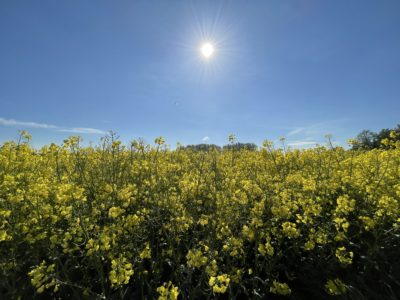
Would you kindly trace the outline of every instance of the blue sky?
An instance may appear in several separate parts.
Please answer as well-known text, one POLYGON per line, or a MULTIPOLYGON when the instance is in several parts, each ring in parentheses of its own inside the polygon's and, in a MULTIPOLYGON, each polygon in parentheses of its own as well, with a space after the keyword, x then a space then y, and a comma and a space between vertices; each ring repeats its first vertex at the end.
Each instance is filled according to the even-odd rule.
POLYGON ((235 133, 239 141, 260 143, 265 139, 276 140, 283 135, 292 146, 305 146, 323 142, 325 134, 330 133, 338 143, 343 143, 363 129, 377 130, 393 127, 400 122, 400 1, 280 1, 111 1, 95 0, 23 1, 1 0, 0 5, 0 141, 15 139, 19 129, 28 130, 33 136, 34 146, 54 141, 59 143, 69 135, 81 135, 85 141, 97 141, 108 129, 117 132, 125 142, 142 136, 149 143, 162 134, 171 146, 178 142, 185 144, 207 143, 226 144, 229 133, 235 133), (199 48, 207 40, 215 45, 215 54, 208 61, 200 56, 199 48))

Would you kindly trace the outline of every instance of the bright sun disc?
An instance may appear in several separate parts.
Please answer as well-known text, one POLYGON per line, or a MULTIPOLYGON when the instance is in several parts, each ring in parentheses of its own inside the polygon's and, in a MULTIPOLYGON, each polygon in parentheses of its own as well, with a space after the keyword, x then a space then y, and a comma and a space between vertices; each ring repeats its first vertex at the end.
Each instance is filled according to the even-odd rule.
POLYGON ((213 45, 209 43, 206 43, 202 45, 201 50, 202 55, 206 58, 207 58, 211 57, 214 52, 214 50, 215 50, 213 45))

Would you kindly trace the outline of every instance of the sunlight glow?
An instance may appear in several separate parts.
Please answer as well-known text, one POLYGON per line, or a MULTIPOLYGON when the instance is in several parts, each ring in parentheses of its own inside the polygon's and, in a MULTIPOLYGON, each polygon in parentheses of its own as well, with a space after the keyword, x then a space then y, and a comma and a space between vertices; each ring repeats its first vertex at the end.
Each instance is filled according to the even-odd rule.
POLYGON ((215 50, 213 45, 210 43, 204 43, 201 48, 200 51, 201 49, 201 54, 206 58, 210 58, 213 54, 215 50))

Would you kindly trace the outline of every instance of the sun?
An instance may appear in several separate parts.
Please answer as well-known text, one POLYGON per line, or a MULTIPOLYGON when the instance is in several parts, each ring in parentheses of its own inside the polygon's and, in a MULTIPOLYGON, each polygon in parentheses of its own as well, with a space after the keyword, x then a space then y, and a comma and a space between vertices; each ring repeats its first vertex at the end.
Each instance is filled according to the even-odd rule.
POLYGON ((210 43, 204 43, 201 47, 200 49, 202 56, 208 59, 209 58, 213 55, 215 50, 214 46, 210 43))

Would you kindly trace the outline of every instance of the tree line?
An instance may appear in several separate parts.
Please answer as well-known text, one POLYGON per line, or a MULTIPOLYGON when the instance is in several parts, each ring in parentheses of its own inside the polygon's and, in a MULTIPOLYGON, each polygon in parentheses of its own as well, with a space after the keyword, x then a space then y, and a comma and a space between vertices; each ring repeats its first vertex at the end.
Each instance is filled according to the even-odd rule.
POLYGON ((238 143, 233 143, 222 146, 222 147, 215 144, 204 144, 206 143, 201 144, 182 146, 181 147, 182 149, 189 150, 189 149, 195 151, 202 151, 219 150, 217 151, 226 150, 240 150, 244 149, 254 151, 258 148, 256 144, 252 143, 244 143, 236 142, 238 143))
MULTIPOLYGON (((395 142, 400 140, 400 123, 396 127, 391 129, 387 128, 381 129, 378 133, 370 130, 364 130, 359 133, 351 142, 352 146, 352 150, 369 150, 377 148, 385 148, 390 147, 383 142, 388 139, 395 142)), ((206 144, 206 143, 191 145, 184 146, 180 146, 181 149, 188 150, 196 151, 225 150, 245 150, 243 149, 254 151, 258 149, 258 146, 254 143, 247 143, 233 142, 222 147, 215 144, 206 144)))
POLYGON ((361 149, 368 150, 378 148, 384 148, 388 147, 383 142, 384 140, 389 139, 393 141, 400 141, 400 123, 395 128, 391 129, 387 128, 382 129, 378 132, 374 132, 370 130, 364 130, 359 133, 356 137, 352 144, 353 144, 352 149, 355 150, 361 149))

